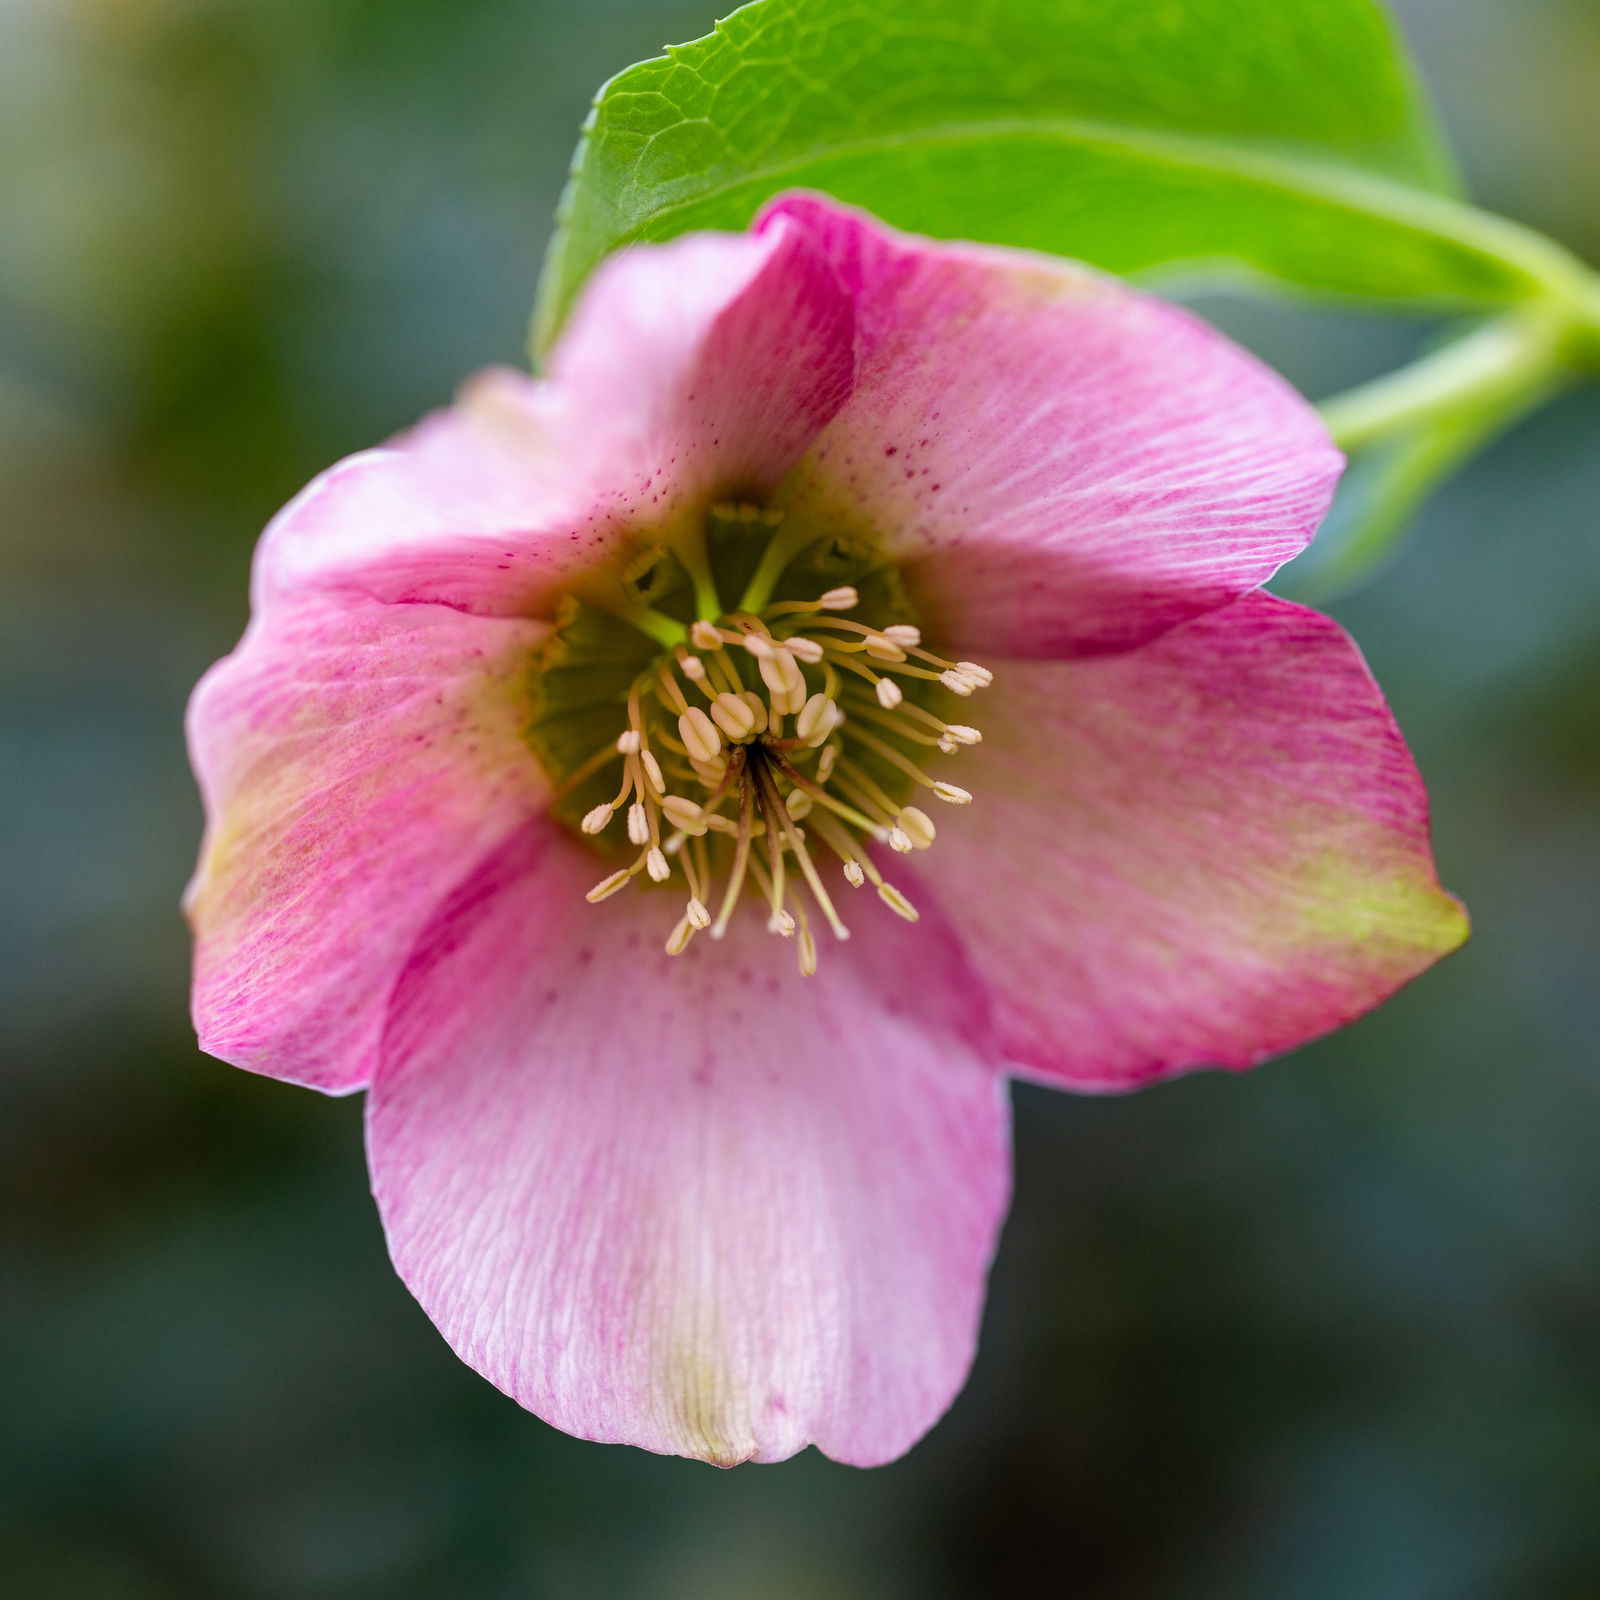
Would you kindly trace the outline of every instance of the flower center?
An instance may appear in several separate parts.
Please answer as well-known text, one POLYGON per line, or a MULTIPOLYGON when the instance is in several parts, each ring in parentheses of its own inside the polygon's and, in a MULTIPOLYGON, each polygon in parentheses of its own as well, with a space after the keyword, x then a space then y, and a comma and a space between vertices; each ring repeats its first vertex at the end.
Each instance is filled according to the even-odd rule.
POLYGON ((700 930, 722 938, 741 897, 760 897, 771 933, 796 940, 801 973, 816 971, 815 912, 840 940, 850 937, 827 884, 836 866, 852 889, 872 883, 879 897, 902 918, 917 921, 916 908, 880 871, 864 846, 871 840, 903 854, 933 846, 936 824, 912 797, 966 805, 971 794, 924 771, 924 760, 981 742, 978 730, 944 716, 992 678, 985 668, 928 651, 897 573, 868 549, 787 529, 780 512, 727 504, 708 513, 703 545, 687 553, 652 546, 615 579, 570 600, 538 663, 530 743, 557 785, 554 812, 606 852, 632 854, 587 894, 596 903, 636 883, 677 884, 688 896, 664 948, 680 954, 700 930), (736 594, 739 601, 726 611, 719 596, 736 594))

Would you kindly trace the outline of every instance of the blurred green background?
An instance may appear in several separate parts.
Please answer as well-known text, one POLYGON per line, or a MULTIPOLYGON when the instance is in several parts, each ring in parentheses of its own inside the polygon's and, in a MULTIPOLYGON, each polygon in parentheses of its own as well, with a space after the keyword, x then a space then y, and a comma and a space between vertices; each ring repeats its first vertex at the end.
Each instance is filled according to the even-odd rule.
MULTIPOLYGON (((360 1156, 360 1108, 243 1075, 197 1054, 186 1021, 186 943, 175 905, 199 832, 179 727, 188 686, 242 628, 250 546, 270 512, 320 467, 405 425, 482 362, 518 359, 544 234, 588 95, 613 70, 711 22, 692 0, 0 0, 0 987, 0 1592, 26 1600, 612 1600, 1055 1600, 1592 1600, 1600 1571, 1600 391, 1574 395, 1517 430, 1435 498, 1392 570, 1338 608, 1383 677, 1435 792, 1441 870, 1476 915, 1472 946, 1360 1026, 1245 1079, 1206 1074, 1126 1100, 1018 1093, 1018 1188, 974 1379, 944 1424, 902 1464, 866 1474, 815 1458, 732 1473, 568 1439, 521 1412, 455 1360, 388 1270, 360 1156)), ((1592 0, 1412 0, 1399 8, 1480 198, 1600 260, 1600 10, 1592 0)), ((1202 307, 1320 396, 1404 360, 1423 329, 1209 299, 1202 307)))

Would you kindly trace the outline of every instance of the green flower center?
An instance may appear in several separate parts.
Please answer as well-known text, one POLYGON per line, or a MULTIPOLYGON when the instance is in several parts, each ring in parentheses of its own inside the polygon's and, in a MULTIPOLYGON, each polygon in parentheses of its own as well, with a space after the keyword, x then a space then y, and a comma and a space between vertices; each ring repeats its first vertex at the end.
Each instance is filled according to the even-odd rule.
POLYGON ((677 885, 688 900, 665 945, 679 954, 701 929, 720 939, 743 894, 760 895, 772 933, 796 940, 800 970, 811 975, 818 961, 809 913, 818 912, 838 939, 850 936, 826 884, 836 869, 853 888, 870 882, 895 913, 915 922, 917 910, 881 873, 864 844, 872 840, 904 853, 933 845, 936 825, 912 797, 967 804, 968 791, 926 773, 924 762, 981 741, 977 729, 945 719, 991 675, 976 663, 947 661, 924 647, 915 612, 895 569, 868 548, 786 527, 781 513, 747 505, 722 505, 707 514, 703 544, 687 552, 656 545, 639 553, 617 578, 569 600, 537 663, 530 743, 557 790, 552 811, 604 854, 629 857, 587 895, 594 903, 635 884, 677 885))

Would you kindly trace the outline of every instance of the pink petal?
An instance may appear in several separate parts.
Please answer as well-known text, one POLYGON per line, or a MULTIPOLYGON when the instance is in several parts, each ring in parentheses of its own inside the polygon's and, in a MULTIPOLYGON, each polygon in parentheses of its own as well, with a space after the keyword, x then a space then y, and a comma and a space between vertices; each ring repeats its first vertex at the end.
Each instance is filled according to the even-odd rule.
POLYGON ((777 201, 760 225, 798 221, 822 247, 856 302, 859 374, 851 400, 824 432, 783 497, 821 526, 875 538, 902 561, 936 631, 958 654, 1058 657, 1124 649, 1254 588, 1307 543, 1327 506, 1342 462, 1313 410, 1282 379, 1195 318, 1078 265, 1020 252, 939 244, 889 231, 862 214, 808 196, 777 201))
POLYGON ((520 733, 527 714, 527 668, 543 624, 468 617, 439 606, 343 607, 319 600, 254 622, 238 649, 203 678, 189 709, 191 751, 206 805, 209 828, 186 905, 196 933, 194 1011, 203 1049, 244 1068, 339 1093, 363 1086, 371 1075, 389 993, 415 938, 448 890, 491 847, 545 801, 544 784, 520 733))
POLYGON ((822 973, 806 981, 751 907, 720 946, 704 935, 675 960, 660 945, 682 902, 671 893, 635 889, 593 908, 581 896, 603 869, 589 853, 550 827, 531 830, 459 890, 401 981, 368 1116, 373 1182, 398 1270, 461 1357, 525 1406, 575 1435, 726 1463, 784 1459, 811 1441, 847 1463, 880 1463, 904 1452, 949 1404, 971 1361, 987 1265, 1008 1192, 1007 1122, 1002 1081, 982 1063, 982 998, 937 922, 907 929, 874 902, 850 946, 825 949, 822 973))
POLYGON ((317 481, 267 531, 258 562, 258 598, 313 585, 354 588, 386 600, 431 600, 487 614, 548 615, 564 585, 635 540, 672 540, 718 500, 767 497, 848 394, 853 365, 852 310, 832 271, 802 229, 781 222, 759 236, 706 234, 621 252, 596 273, 542 383, 505 370, 483 374, 465 389, 455 408, 430 418, 396 447, 351 458, 317 481))
POLYGON ((1027 1071, 1083 1089, 1118 1089, 1205 1064, 1244 1068, 1355 1018, 1463 941, 1467 924, 1460 906, 1439 888, 1429 848, 1426 794, 1396 726, 1354 646, 1331 619, 1259 593, 1182 626, 1133 654, 1072 662, 1000 664, 980 716, 985 743, 961 759, 977 801, 947 825, 919 864, 965 937, 972 962, 993 987, 1005 1051, 1027 1071))

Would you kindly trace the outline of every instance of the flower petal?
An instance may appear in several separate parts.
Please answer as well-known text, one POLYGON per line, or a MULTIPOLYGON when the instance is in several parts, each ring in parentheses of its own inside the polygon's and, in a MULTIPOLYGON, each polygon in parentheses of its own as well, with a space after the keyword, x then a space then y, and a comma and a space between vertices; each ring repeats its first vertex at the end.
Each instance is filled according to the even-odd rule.
POLYGON ((342 606, 319 600, 254 622, 237 650, 203 678, 191 703, 188 735, 208 814, 208 832, 186 904, 196 935, 194 1007, 202 1048, 244 1068, 335 1092, 359 1088, 369 1079, 390 989, 416 937, 454 882, 546 798, 542 777, 519 733, 526 717, 528 655, 543 634, 543 624, 468 617, 440 606, 342 606))
POLYGON ((859 364, 855 390, 785 490, 785 500, 827 528, 874 538, 900 560, 937 634, 963 656, 1059 657, 1125 649, 1254 588, 1308 542, 1329 501, 1342 461, 1313 410, 1282 379, 1196 318, 1081 266, 1023 252, 939 244, 887 230, 864 215, 809 196, 777 201, 760 225, 797 221, 811 233, 856 301, 859 364))
POLYGON ((669 895, 635 889, 593 908, 581 902, 598 863, 547 826, 531 830, 461 888, 402 978, 368 1112, 373 1182, 398 1270, 461 1357, 528 1408, 575 1435, 726 1463, 786 1458, 812 1440, 833 1457, 862 1465, 889 1460, 907 1449, 949 1404, 971 1361, 988 1259, 1006 1201, 1009 1162, 1003 1081, 982 1062, 983 998, 938 922, 909 930, 873 902, 849 947, 825 950, 822 973, 806 981, 751 907, 720 946, 703 937, 675 960, 660 950, 677 905, 669 895))
POLYGON ((1120 1089, 1203 1064, 1243 1068, 1353 1019, 1463 941, 1465 913, 1438 885, 1428 843, 1426 794, 1398 730, 1354 646, 1330 618, 1259 593, 1182 626, 1135 653, 1075 662, 1000 664, 981 717, 985 743, 969 755, 978 800, 921 860, 934 892, 959 922, 974 964, 992 986, 1007 1055, 1040 1077, 1086 1089, 1120 1089))
POLYGON ((854 361, 852 309, 832 270, 802 229, 779 223, 759 236, 706 234, 622 252, 597 271, 542 382, 497 369, 467 385, 456 406, 427 420, 395 447, 350 458, 317 481, 282 513, 263 539, 257 572, 258 600, 311 585, 356 588, 385 600, 432 600, 489 615, 548 615, 562 587, 633 539, 669 540, 717 500, 766 497, 847 397, 854 361))

